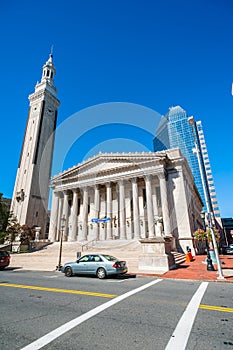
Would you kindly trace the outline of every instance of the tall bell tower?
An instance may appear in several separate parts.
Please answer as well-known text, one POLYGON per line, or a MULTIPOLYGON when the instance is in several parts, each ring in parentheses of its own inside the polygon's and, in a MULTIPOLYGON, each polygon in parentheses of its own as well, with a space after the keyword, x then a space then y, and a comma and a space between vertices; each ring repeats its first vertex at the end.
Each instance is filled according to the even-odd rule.
POLYGON ((44 236, 46 225, 47 212, 49 192, 49 184, 51 172, 55 133, 57 118, 57 111, 60 103, 56 96, 57 92, 54 83, 54 78, 56 71, 53 62, 53 56, 51 53, 49 58, 43 67, 41 81, 36 84, 34 93, 29 96, 30 105, 28 115, 27 123, 17 172, 14 190, 11 207, 11 210, 20 225, 26 224, 31 227, 35 225, 41 227, 42 236, 44 236))

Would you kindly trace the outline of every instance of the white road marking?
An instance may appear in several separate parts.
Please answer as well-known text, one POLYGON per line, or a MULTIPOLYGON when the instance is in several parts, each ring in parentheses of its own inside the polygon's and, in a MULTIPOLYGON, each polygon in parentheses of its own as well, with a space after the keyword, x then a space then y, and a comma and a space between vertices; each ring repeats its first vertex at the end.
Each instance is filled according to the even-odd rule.
MULTIPOLYGON (((107 280, 107 283, 118 283, 129 282, 134 281, 132 280, 134 279, 127 279, 117 280, 111 279, 113 280, 107 280)), ((135 281, 135 278, 134 280, 135 281)))
POLYGON ((195 294, 193 296, 191 300, 186 308, 173 333, 171 338, 166 347, 165 350, 175 350, 173 349, 185 350, 195 318, 200 304, 204 294, 208 285, 208 282, 202 282, 195 294))
POLYGON ((140 287, 130 291, 107 302, 97 307, 78 317, 70 321, 54 330, 30 344, 20 350, 36 350, 40 349, 54 340, 75 327, 108 308, 127 298, 148 288, 152 286, 157 283, 162 281, 162 279, 157 279, 140 287))

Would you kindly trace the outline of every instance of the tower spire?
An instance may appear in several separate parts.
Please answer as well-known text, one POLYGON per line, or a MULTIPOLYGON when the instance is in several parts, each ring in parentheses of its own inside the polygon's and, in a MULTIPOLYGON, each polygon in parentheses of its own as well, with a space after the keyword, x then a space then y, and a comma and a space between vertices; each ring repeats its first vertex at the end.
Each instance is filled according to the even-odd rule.
POLYGON ((56 73, 56 71, 53 62, 53 53, 52 55, 53 49, 53 45, 52 45, 49 57, 49 59, 48 59, 43 67, 41 82, 42 83, 46 82, 47 83, 51 86, 54 86, 54 77, 56 73))
POLYGON ((53 57, 53 53, 54 45, 53 44, 51 45, 50 56, 53 57))

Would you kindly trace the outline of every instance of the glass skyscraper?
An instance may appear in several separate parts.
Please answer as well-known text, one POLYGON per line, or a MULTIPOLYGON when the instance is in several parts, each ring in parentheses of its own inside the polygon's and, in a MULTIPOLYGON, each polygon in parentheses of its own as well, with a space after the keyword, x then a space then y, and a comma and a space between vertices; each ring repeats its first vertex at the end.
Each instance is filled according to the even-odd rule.
POLYGON ((197 155, 193 152, 196 142, 198 145, 204 161, 202 165, 205 176, 208 184, 207 185, 210 195, 212 205, 215 216, 220 216, 214 187, 212 174, 210 168, 209 159, 204 138, 203 130, 201 122, 195 122, 195 129, 189 122, 189 118, 185 110, 179 106, 171 107, 166 115, 162 117, 156 132, 154 140, 154 151, 160 151, 172 148, 180 148, 183 155, 187 160, 193 175, 195 183, 204 205, 203 211, 207 211, 202 180, 197 155))

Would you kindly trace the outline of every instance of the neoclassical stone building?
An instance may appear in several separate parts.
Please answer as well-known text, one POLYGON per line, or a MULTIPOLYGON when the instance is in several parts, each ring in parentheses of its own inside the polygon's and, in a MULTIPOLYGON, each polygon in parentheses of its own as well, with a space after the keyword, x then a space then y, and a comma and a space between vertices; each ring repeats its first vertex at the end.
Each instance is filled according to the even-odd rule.
POLYGON ((192 246, 192 234, 195 228, 201 225, 200 213, 202 209, 202 202, 194 184, 194 180, 186 160, 182 155, 179 149, 172 149, 161 152, 123 153, 101 153, 53 177, 51 181, 53 192, 49 236, 49 240, 54 242, 59 240, 62 233, 65 241, 72 241, 111 240, 115 239, 128 240, 149 240, 154 241, 166 238, 170 238, 174 250, 186 251, 187 246, 192 246))

